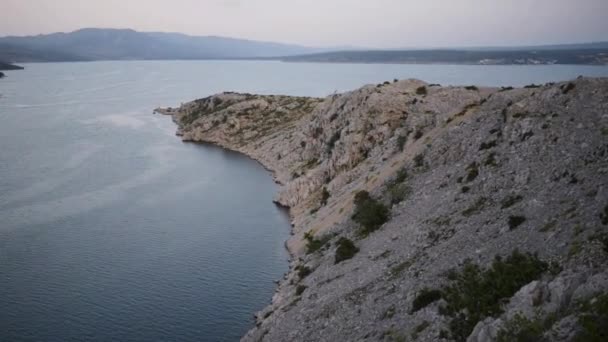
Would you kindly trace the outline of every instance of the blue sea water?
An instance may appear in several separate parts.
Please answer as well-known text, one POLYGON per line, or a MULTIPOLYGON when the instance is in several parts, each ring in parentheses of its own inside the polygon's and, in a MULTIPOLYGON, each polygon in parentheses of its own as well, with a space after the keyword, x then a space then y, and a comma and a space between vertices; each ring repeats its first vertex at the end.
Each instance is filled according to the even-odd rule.
POLYGON ((608 76, 608 66, 497 66, 317 64, 234 61, 134 61, 120 62, 26 64, 24 71, 9 71, 0 82, 0 341, 237 341, 253 324, 252 314, 269 303, 277 281, 287 269, 287 254, 283 246, 290 230, 288 215, 271 202, 277 188, 268 172, 247 157, 211 146, 183 143, 174 135, 175 126, 168 117, 151 114, 156 106, 170 106, 225 90, 255 93, 322 96, 396 78, 419 78, 428 82, 455 85, 518 86, 571 79, 580 76, 608 76))

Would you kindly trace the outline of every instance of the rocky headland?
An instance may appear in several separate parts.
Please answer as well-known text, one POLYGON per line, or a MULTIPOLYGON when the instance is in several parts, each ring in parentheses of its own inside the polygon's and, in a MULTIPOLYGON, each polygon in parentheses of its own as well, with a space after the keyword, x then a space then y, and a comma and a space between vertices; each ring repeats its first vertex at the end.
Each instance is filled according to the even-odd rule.
POLYGON ((292 256, 290 270, 280 282, 270 305, 256 314, 256 326, 243 337, 244 341, 599 341, 607 337, 608 308, 608 79, 581 78, 568 82, 517 88, 445 87, 414 80, 387 82, 324 98, 315 98, 224 93, 158 111, 172 116, 184 141, 208 142, 249 155, 274 173, 276 181, 282 185, 275 202, 290 208, 293 235, 286 244, 292 256))

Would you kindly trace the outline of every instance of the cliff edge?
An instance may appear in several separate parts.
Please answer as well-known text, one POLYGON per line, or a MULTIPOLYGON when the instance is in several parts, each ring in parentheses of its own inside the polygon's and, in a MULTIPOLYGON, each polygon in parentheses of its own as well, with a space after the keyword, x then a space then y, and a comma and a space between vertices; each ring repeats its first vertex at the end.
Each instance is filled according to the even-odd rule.
POLYGON ((501 341, 531 340, 572 341, 605 337, 608 318, 608 108, 608 79, 581 78, 568 82, 518 88, 443 87, 415 80, 389 82, 323 98, 314 98, 224 93, 158 111, 172 116, 184 141, 210 142, 249 155, 271 170, 282 186, 275 201, 290 208, 294 233, 286 244, 292 255, 290 270, 280 282, 271 304, 256 315, 256 326, 243 337, 244 341, 501 341))

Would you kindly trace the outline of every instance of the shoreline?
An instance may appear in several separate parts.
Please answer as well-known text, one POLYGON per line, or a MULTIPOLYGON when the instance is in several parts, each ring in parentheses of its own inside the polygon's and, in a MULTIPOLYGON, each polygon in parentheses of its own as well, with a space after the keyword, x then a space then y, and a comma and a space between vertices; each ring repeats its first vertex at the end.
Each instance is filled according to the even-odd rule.
MULTIPOLYGON (((602 247, 590 241, 576 258, 572 245, 581 250, 576 236, 594 234, 594 225, 580 226, 579 219, 594 223, 602 209, 608 219, 605 184, 598 175, 608 170, 597 157, 604 154, 608 120, 602 111, 608 89, 608 78, 579 78, 570 81, 518 88, 436 86, 419 80, 396 80, 318 99, 282 96, 221 93, 157 112, 172 116, 182 141, 209 144, 247 156, 269 171, 279 186, 274 203, 287 208, 292 224, 291 235, 284 245, 290 255, 288 272, 277 283, 270 304, 255 314, 255 325, 240 341, 333 340, 382 340, 422 333, 420 341, 434 341, 441 335, 448 337, 456 316, 440 312, 440 304, 427 303, 428 308, 412 310, 422 288, 440 292, 450 270, 461 270, 467 259, 482 269, 519 250, 561 267, 558 272, 522 280, 499 302, 510 303, 501 313, 473 319, 463 334, 476 342, 504 327, 522 309, 530 320, 528 302, 550 314, 574 305, 567 301, 556 306, 549 297, 564 298, 594 282, 592 274, 608 279, 602 247), (363 210, 355 200, 364 191, 370 208, 384 207, 383 221, 371 228, 357 217, 363 210), (556 292, 539 300, 528 284, 556 292), (550 223, 559 213, 572 213, 574 203, 578 214, 562 217, 563 223, 550 223), (579 194, 573 203, 554 199, 569 196, 574 190, 579 194), (596 154, 580 155, 581 146, 596 154), (569 284, 575 273, 580 282, 569 284), (588 187, 601 190, 590 193, 588 187)), ((582 298, 591 299, 597 292, 587 292, 582 298)))
MULTIPOLYGON (((244 156, 260 165, 263 169, 267 171, 272 178, 274 183, 278 185, 279 188, 275 195, 286 185, 278 178, 277 171, 254 156, 245 152, 238 150, 217 142, 211 141, 197 141, 181 139, 183 143, 199 145, 207 145, 217 147, 244 156)), ((295 226, 294 221, 296 218, 293 213, 291 207, 275 199, 270 202, 279 208, 287 212, 290 222, 290 235, 292 238, 295 234, 294 230, 295 226)), ((171 117, 177 128, 176 137, 182 137, 179 133, 180 129, 181 129, 179 123, 174 118, 174 112, 168 110, 164 108, 157 108, 152 112, 171 117)), ((283 244, 285 249, 288 253, 289 258, 287 260, 289 266, 295 260, 297 253, 289 248, 288 239, 283 244)))

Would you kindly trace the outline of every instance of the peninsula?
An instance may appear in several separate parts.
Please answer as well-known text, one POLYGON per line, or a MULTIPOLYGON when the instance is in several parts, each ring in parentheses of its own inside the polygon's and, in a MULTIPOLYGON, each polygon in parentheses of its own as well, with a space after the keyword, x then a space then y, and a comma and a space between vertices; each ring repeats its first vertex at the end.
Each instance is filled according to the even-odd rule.
POLYGON ((256 315, 255 327, 244 336, 242 341, 486 341, 549 340, 554 341, 597 340, 606 335, 608 296, 608 79, 581 78, 566 82, 517 88, 446 87, 417 80, 396 80, 322 98, 222 93, 176 107, 156 110, 173 117, 183 141, 212 143, 246 154, 272 170, 281 187, 275 202, 290 208, 294 233, 286 244, 292 256, 289 271, 280 282, 270 305, 256 315))

